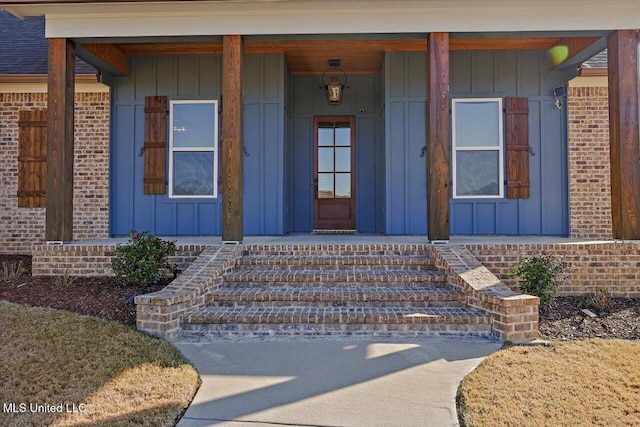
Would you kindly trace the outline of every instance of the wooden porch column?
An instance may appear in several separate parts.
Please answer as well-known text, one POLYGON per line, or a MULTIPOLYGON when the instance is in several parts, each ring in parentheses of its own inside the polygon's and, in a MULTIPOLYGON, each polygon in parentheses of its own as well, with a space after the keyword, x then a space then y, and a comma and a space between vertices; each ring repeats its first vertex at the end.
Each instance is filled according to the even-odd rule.
POLYGON ((449 209, 450 187, 450 133, 449 104, 449 33, 430 33, 428 41, 428 61, 427 110, 427 183, 428 237, 429 241, 442 240, 449 240, 449 209))
POLYGON ((73 237, 73 169, 74 147, 74 94, 75 72, 75 46, 72 41, 64 38, 53 38, 48 40, 48 91, 47 106, 48 110, 47 131, 46 198, 46 214, 45 237, 46 241, 71 241, 73 237))
POLYGON ((618 239, 640 239, 640 152, 639 79, 638 58, 639 38, 635 30, 613 31, 608 38, 608 70, 609 92, 611 180, 612 216, 613 238, 618 239))
POLYGON ((224 35, 223 40, 223 81, 221 157, 222 223, 222 242, 241 242, 243 238, 243 92, 243 41, 241 35, 224 35))

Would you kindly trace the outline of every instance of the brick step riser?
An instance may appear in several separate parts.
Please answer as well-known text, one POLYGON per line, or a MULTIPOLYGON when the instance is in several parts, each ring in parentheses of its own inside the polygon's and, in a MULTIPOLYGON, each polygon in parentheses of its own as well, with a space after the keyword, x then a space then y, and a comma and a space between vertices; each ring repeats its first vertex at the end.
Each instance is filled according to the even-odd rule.
POLYGON ((240 262, 236 267, 236 271, 249 271, 257 269, 267 269, 275 271, 353 271, 360 272, 383 271, 393 270, 412 271, 437 271, 437 268, 431 264, 390 264, 386 265, 370 264, 322 264, 318 263, 314 264, 275 264, 261 263, 251 264, 240 262))
POLYGON ((447 279, 438 277, 428 281, 402 282, 374 281, 325 281, 311 282, 302 280, 298 281, 239 281, 224 279, 223 286, 241 288, 261 288, 284 287, 304 288, 323 287, 370 287, 374 285, 378 287, 398 287, 401 282, 402 286, 410 288, 415 287, 424 287, 426 286, 438 288, 444 288, 448 287, 447 279))
POLYGON ((237 336, 254 337, 263 336, 324 336, 328 335, 343 336, 398 336, 402 337, 413 336, 491 337, 491 330, 489 324, 334 324, 282 323, 280 324, 183 324, 181 333, 184 338, 195 338, 237 336))
POLYGON ((378 251, 374 250, 370 251, 366 250, 361 251, 323 250, 308 250, 294 251, 265 250, 263 251, 247 251, 243 253, 243 256, 316 256, 320 257, 333 256, 392 256, 396 257, 409 256, 423 256, 427 259, 432 259, 431 255, 423 252, 413 251, 380 250, 378 251))
POLYGON ((207 305, 211 307, 289 307, 293 305, 307 307, 402 307, 406 308, 413 307, 465 307, 464 301, 457 300, 453 299, 449 300, 432 300, 410 301, 328 301, 290 301, 236 300, 214 300, 209 298, 205 300, 207 305))

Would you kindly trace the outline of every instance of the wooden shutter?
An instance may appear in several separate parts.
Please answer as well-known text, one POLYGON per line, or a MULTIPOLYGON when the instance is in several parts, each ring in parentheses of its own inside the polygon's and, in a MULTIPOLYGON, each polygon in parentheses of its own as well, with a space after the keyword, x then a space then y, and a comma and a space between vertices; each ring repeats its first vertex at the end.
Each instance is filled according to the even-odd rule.
POLYGON ((147 96, 145 99, 145 131, 144 154, 144 194, 165 194, 166 190, 166 147, 167 125, 167 96, 147 96))
POLYGON ((19 129, 18 142, 18 207, 36 208, 45 207, 46 171, 47 131, 47 110, 26 110, 19 112, 18 125, 19 129))
POLYGON ((529 198, 530 189, 529 170, 529 149, 528 98, 505 98, 505 126, 506 138, 507 186, 507 198, 513 199, 521 198, 525 199, 529 198))

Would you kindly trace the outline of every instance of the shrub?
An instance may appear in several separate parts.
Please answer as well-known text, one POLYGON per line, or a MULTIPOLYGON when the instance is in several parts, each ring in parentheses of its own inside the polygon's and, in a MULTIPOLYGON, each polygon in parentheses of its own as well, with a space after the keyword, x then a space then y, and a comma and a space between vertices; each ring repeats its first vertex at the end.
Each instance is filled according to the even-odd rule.
POLYGON ((170 256, 175 256, 176 248, 175 242, 165 241, 146 232, 139 233, 134 230, 130 231, 130 240, 128 245, 118 245, 116 249, 116 255, 112 263, 112 267, 119 283, 129 285, 149 286, 158 282, 162 277, 162 269, 172 269, 166 260, 170 256))
POLYGON ((608 311, 612 304, 612 298, 611 294, 608 289, 604 288, 599 288, 595 293, 589 296, 588 301, 589 306, 595 309, 599 312, 603 312, 608 311))
POLYGON ((63 275, 59 275, 55 276, 54 280, 54 284, 58 287, 65 289, 71 287, 76 281, 77 277, 71 276, 68 274, 68 270, 66 269, 65 268, 63 275))
POLYGON ((540 299, 540 309, 545 310, 549 308, 555 297, 557 287, 560 281, 558 275, 565 269, 566 265, 556 260, 549 256, 534 256, 530 257, 521 258, 516 268, 507 275, 511 277, 517 276, 521 279, 520 284, 520 290, 524 293, 536 296, 540 299))
POLYGON ((26 270, 23 266, 22 261, 15 263, 7 263, 3 262, 0 271, 0 282, 4 282, 14 280, 24 275, 26 270))

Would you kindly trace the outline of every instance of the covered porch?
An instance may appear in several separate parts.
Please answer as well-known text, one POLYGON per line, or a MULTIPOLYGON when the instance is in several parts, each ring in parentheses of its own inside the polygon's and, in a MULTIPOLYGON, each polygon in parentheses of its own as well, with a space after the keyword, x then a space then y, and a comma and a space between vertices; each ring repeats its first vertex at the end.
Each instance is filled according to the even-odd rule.
MULTIPOLYGON (((478 9, 469 3, 464 9, 441 5, 439 9, 412 1, 387 5, 372 1, 364 8, 348 3, 339 5, 339 19, 330 20, 326 2, 256 2, 250 13, 233 4, 218 2, 162 2, 151 17, 144 2, 49 4, 24 1, 4 2, 13 13, 25 15, 44 14, 47 18, 47 35, 50 39, 46 241, 73 241, 73 91, 73 63, 76 54, 101 69, 105 83, 134 78, 149 90, 136 92, 130 106, 138 114, 162 114, 161 107, 140 105, 145 96, 158 96, 160 69, 180 69, 180 59, 194 55, 219 57, 218 81, 205 82, 221 106, 218 193, 212 215, 205 213, 205 223, 217 223, 222 242, 246 241, 247 217, 261 211, 256 221, 264 223, 273 216, 277 235, 296 230, 294 209, 309 209, 313 185, 294 171, 300 163, 295 156, 294 117, 286 107, 296 107, 295 81, 308 79, 312 91, 330 58, 343 58, 341 66, 352 81, 365 74, 381 76, 371 90, 382 92, 376 114, 381 116, 374 134, 382 137, 380 166, 361 189, 374 189, 374 210, 380 210, 381 232, 407 234, 421 223, 429 241, 449 241, 454 220, 467 216, 466 210, 480 216, 495 211, 489 232, 500 234, 501 215, 528 216, 528 201, 508 204, 509 193, 526 201, 524 186, 529 178, 523 170, 506 171, 504 204, 464 203, 452 197, 452 130, 450 113, 452 93, 465 97, 512 96, 507 88, 513 80, 516 95, 528 92, 528 84, 538 84, 536 103, 553 102, 553 95, 525 71, 516 75, 503 74, 501 67, 482 68, 461 80, 459 75, 480 62, 521 61, 509 51, 551 52, 552 58, 535 63, 543 73, 552 69, 563 76, 556 82, 565 84, 576 65, 605 46, 609 48, 611 147, 611 191, 613 210, 613 238, 639 239, 640 188, 637 96, 638 78, 637 65, 637 6, 624 0, 602 12, 597 2, 587 2, 577 11, 570 2, 559 2, 553 7, 570 12, 575 19, 567 23, 556 14, 550 17, 542 5, 508 7, 497 1, 478 9), (273 103, 263 86, 261 96, 247 99, 247 74, 253 73, 254 58, 278 57, 282 68, 275 78, 281 82, 274 108, 278 118, 276 158, 259 158, 260 175, 253 175, 255 157, 246 147, 248 126, 246 120, 247 103, 264 113, 273 103), (155 57, 155 79, 131 66, 155 57), (486 87, 483 72, 490 72, 491 89, 486 87), (404 65, 398 87, 392 85, 404 65), (276 198, 263 196, 275 187, 276 198), (402 121, 392 115, 403 109, 402 121), (305 187, 296 194, 295 184, 305 187), (606 21, 601 19, 603 13, 611 14, 606 21), (395 154, 405 158, 396 163, 395 154), (457 60, 456 52, 466 52, 457 60)), ((559 202, 559 215, 567 215, 566 199, 545 199, 553 187, 567 187, 561 180, 540 187, 539 209, 549 216, 534 219, 544 234, 568 234, 566 228, 559 232, 544 230, 559 202)), ((157 165, 167 163, 164 144, 160 150, 153 132, 144 139, 144 168, 156 171, 157 165)), ((144 194, 157 194, 164 191, 166 176, 145 176, 144 194)), ((191 81, 175 74, 170 77, 177 98, 191 90, 191 81)), ((151 210, 162 211, 164 204, 138 201, 138 194, 131 194, 132 211, 147 203, 151 210)), ((199 204, 188 207, 181 203, 171 221, 179 226, 178 209, 197 215, 199 204)), ((322 113, 359 114, 356 101, 349 105, 355 112, 323 107, 322 113)), ((112 204, 123 186, 112 180, 112 204)), ((260 127, 261 138, 273 138, 273 131, 260 127)), ((264 84, 269 70, 253 76, 264 84)), ((199 92, 203 87, 194 82, 197 97, 211 97, 199 92)), ((112 166, 114 178, 127 172, 112 166)), ((124 222, 135 227, 140 222, 134 217, 124 222)), ((273 154, 269 146, 262 146, 262 154, 273 154)), ((557 160, 550 154, 541 165, 557 160)), ((121 126, 113 126, 113 140, 121 126)), ((191 63, 206 68, 207 61, 191 63)), ((261 115, 259 120, 269 122, 269 116, 261 115)), ((353 169, 361 175, 366 166, 353 169)), ((358 202, 364 212, 372 210, 358 202)), ((538 178, 547 176, 541 168, 538 178)))

